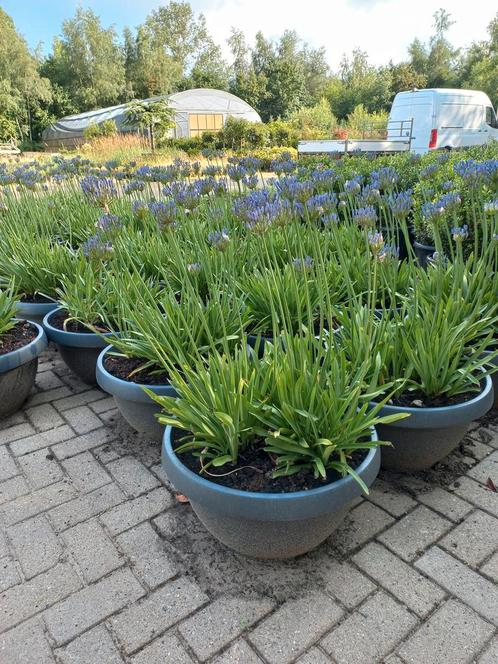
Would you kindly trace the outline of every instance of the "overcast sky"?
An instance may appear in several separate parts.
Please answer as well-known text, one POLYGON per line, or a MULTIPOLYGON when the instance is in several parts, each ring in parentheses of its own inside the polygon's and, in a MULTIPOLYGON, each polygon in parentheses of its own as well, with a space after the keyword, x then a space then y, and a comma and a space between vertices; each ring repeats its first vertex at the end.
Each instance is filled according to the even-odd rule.
MULTIPOLYGON (((336 69, 343 53, 348 53, 358 46, 368 52, 371 62, 378 65, 386 63, 391 59, 398 61, 405 57, 408 44, 416 37, 426 40, 432 32, 432 15, 441 6, 451 12, 454 22, 448 37, 456 45, 466 47, 472 42, 486 37, 486 28, 497 11, 497 5, 490 0, 391 0, 192 0, 191 4, 195 11, 204 13, 210 32, 227 54, 226 41, 232 26, 243 29, 250 42, 259 29, 267 36, 277 37, 286 29, 294 29, 307 41, 316 47, 325 46, 330 67, 336 69)), ((33 49, 41 40, 45 52, 49 51, 53 36, 59 33, 62 20, 72 16, 78 4, 91 8, 101 16, 104 26, 114 25, 119 33, 126 24, 133 27, 141 23, 150 10, 166 3, 154 0, 49 0, 0 0, 0 5, 14 20, 17 27, 33 49)))

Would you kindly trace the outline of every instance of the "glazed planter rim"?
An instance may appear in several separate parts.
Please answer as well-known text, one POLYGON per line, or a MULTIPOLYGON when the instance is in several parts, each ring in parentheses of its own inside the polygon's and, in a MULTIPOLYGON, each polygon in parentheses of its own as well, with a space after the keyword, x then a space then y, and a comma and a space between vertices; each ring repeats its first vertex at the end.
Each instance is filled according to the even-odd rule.
MULTIPOLYGON (((75 348, 101 348, 107 346, 107 341, 97 334, 90 331, 86 333, 66 331, 55 327, 50 323, 50 318, 57 313, 66 310, 62 307, 58 306, 57 308, 50 311, 43 317, 43 326, 49 339, 57 344, 64 346, 75 348)), ((110 332, 102 336, 110 336, 114 333, 110 332)))
MULTIPOLYGON (((188 496, 191 501, 201 504, 208 509, 225 514, 258 520, 291 521, 315 517, 335 511, 346 505, 364 492, 356 480, 349 475, 323 486, 304 491, 277 493, 247 491, 223 486, 198 475, 185 466, 172 447, 172 428, 169 424, 164 431, 162 448, 163 464, 166 458, 166 473, 174 485, 188 496)), ((365 458, 355 470, 360 475, 367 486, 371 485, 376 477, 380 466, 380 448, 377 446, 368 450, 365 458)), ((378 441, 376 430, 372 427, 371 440, 378 441)))
MULTIPOLYGON (((25 345, 0 356, 0 375, 18 367, 34 359, 39 356, 41 352, 45 349, 48 343, 44 329, 38 324, 31 321, 25 321, 37 329, 37 336, 25 345)), ((23 322, 23 319, 16 319, 15 322, 23 322)))
MULTIPOLYGON (((409 413, 410 417, 394 422, 391 426, 410 429, 433 429, 453 427, 463 425, 481 417, 490 409, 493 401, 493 384, 489 374, 481 379, 482 390, 469 400, 461 403, 446 406, 430 407, 405 407, 386 404, 379 412, 379 416, 397 413, 409 413)), ((379 405, 375 402, 371 402, 372 406, 379 405)))
POLYGON ((104 359, 106 355, 114 350, 114 346, 108 345, 102 350, 97 359, 96 374, 98 384, 103 390, 116 397, 131 401, 150 404, 151 400, 150 396, 144 391, 144 388, 148 389, 158 396, 177 396, 177 392, 171 384, 157 385, 150 385, 137 383, 126 381, 111 374, 104 366, 104 359))
POLYGON ((425 250, 433 250, 434 252, 436 251, 436 247, 434 245, 430 245, 420 242, 417 240, 415 240, 414 243, 414 247, 416 247, 425 250))
POLYGON ((59 305, 57 301, 37 302, 28 302, 21 299, 18 304, 18 311, 25 313, 39 314, 40 315, 52 311, 56 308, 59 308, 59 305))

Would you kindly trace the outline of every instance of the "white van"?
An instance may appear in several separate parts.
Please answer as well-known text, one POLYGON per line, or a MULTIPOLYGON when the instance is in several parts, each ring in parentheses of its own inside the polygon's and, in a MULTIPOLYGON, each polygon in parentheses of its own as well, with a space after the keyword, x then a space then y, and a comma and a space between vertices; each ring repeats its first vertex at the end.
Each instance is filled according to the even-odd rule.
POLYGON ((399 124, 413 118, 413 125, 410 129, 403 127, 403 133, 406 137, 411 130, 410 151, 421 154, 433 149, 466 147, 485 143, 498 138, 498 124, 492 104, 488 96, 480 91, 438 88, 415 90, 398 93, 393 102, 389 118, 388 131, 388 140, 400 139, 399 124))

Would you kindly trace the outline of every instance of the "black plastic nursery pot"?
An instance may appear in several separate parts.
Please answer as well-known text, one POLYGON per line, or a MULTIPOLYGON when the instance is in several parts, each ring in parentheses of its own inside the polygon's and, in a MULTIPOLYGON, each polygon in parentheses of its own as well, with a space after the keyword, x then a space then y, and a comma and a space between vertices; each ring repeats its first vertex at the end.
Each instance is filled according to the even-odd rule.
MULTIPOLYGON (((187 496, 194 511, 207 530, 224 545, 246 556, 264 559, 282 559, 293 558, 314 549, 332 534, 341 523, 355 499, 362 495, 362 488, 350 475, 318 488, 286 493, 263 493, 239 490, 223 486, 198 475, 186 467, 173 449, 172 428, 167 426, 164 433, 162 449, 162 466, 168 477, 178 491, 187 496)), ((368 450, 365 460, 355 469, 368 488, 374 481, 380 468, 380 449, 376 447, 368 450)), ((377 439, 376 433, 372 430, 372 441, 377 439)))
POLYGON ((145 392, 144 388, 148 389, 158 396, 178 396, 175 388, 169 384, 161 385, 144 385, 124 380, 113 375, 105 368, 105 358, 108 353, 112 353, 115 349, 111 346, 107 346, 99 355, 97 362, 96 376, 99 386, 114 397, 118 409, 125 420, 137 431, 149 439, 160 443, 164 433, 164 426, 158 420, 156 416, 161 410, 160 406, 145 392))
POLYGON ((413 244, 414 252, 419 263, 422 268, 426 268, 428 263, 428 259, 433 255, 436 250, 435 246, 420 243, 416 240, 413 244))
POLYGON ((392 446, 382 446, 381 464, 384 469, 400 472, 411 472, 427 470, 447 456, 457 447, 465 435, 471 422, 481 417, 493 406, 493 383, 488 375, 481 383, 481 392, 471 399, 465 402, 449 406, 420 408, 414 407, 403 407, 387 405, 380 410, 379 416, 384 416, 401 413, 409 413, 410 417, 400 420, 393 424, 381 425, 377 427, 380 440, 392 442, 392 446))
POLYGON ((95 385, 97 381, 96 378, 96 369, 97 359, 101 351, 107 344, 106 340, 100 336, 92 332, 74 332, 62 330, 52 325, 51 321, 52 317, 63 311, 60 307, 45 315, 43 322, 43 326, 46 332, 48 339, 56 344, 62 358, 68 367, 85 383, 89 385, 95 385))
POLYGON ((59 307, 58 303, 54 301, 38 302, 29 302, 21 300, 18 304, 17 309, 17 314, 18 318, 27 320, 35 323, 39 325, 43 325, 43 320, 47 313, 51 312, 59 307))
POLYGON ((38 366, 38 357, 47 345, 47 339, 43 328, 37 324, 29 321, 37 331, 37 336, 24 346, 0 356, 0 421, 16 412, 26 400, 34 384, 38 366))

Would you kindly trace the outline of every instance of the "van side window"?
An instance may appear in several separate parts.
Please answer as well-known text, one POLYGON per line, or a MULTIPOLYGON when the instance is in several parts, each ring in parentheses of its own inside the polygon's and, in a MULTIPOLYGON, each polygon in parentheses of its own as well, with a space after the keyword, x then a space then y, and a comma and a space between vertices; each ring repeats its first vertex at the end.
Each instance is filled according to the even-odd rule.
POLYGON ((490 107, 486 107, 486 124, 487 124, 493 128, 498 128, 498 122, 496 118, 495 113, 493 108, 489 106, 490 107))

